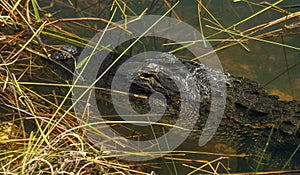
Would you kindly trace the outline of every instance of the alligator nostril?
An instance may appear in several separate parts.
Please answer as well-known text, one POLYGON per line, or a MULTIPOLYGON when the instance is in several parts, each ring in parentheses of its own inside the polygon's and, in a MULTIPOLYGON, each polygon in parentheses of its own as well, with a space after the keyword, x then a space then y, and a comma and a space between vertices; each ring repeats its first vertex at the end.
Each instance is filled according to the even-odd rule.
POLYGON ((50 53, 50 57, 55 60, 67 60, 73 58, 74 58, 75 55, 78 54, 78 49, 74 46, 67 45, 69 46, 64 46, 60 48, 57 50, 52 50, 48 53, 50 53))

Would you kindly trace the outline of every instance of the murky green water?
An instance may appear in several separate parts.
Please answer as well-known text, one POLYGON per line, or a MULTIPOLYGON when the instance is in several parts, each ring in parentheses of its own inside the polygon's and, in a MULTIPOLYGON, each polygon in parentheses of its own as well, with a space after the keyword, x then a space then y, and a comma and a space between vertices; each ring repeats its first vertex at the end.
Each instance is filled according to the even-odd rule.
MULTIPOLYGON (((287 48, 261 41, 254 41, 252 40, 244 44, 251 51, 247 51, 239 44, 216 52, 221 60, 224 70, 234 75, 246 77, 259 82, 265 86, 269 91, 281 95, 282 99, 300 99, 300 81, 299 66, 293 66, 299 62, 300 54, 299 50, 287 48)), ((203 2, 216 19, 226 28, 231 26, 257 12, 263 9, 265 6, 258 6, 243 2, 234 3, 229 0, 220 1, 214 0, 203 2)), ((47 7, 46 11, 57 18, 94 17, 109 19, 111 2, 109 1, 102 1, 98 5, 97 1, 82 2, 78 0, 77 7, 71 6, 68 2, 54 1, 53 7, 47 7)), ((129 11, 131 10, 138 14, 142 13, 143 10, 148 7, 149 9, 147 14, 161 15, 169 8, 161 1, 143 1, 135 2, 131 1, 127 2, 126 12, 129 17, 134 14, 129 11)), ((185 22, 199 29, 197 11, 197 2, 193 1, 185 1, 178 4, 175 8, 176 15, 185 22)), ((58 26, 67 27, 68 31, 76 33, 82 37, 91 38, 101 29, 106 25, 100 22, 95 22, 85 21, 80 24, 90 26, 90 30, 84 27, 79 27, 76 23, 59 22, 58 26)), ((284 13, 273 10, 269 10, 237 26, 236 30, 241 31, 284 17, 284 13)), ((283 30, 282 35, 278 34, 274 37, 264 38, 278 43, 299 47, 299 27, 291 30, 283 30)), ((283 28, 283 27, 297 21, 296 18, 288 21, 280 23, 257 33, 253 36, 264 33, 283 28)), ((212 20, 208 13, 202 13, 203 25, 207 25, 214 26, 206 20, 212 20)), ((207 38, 216 31, 204 27, 204 34, 207 38)), ((296 4, 296 1, 285 1, 279 6, 287 6, 290 4, 296 4)), ((228 34, 221 34, 212 38, 228 38, 228 34)), ((215 49, 220 47, 220 42, 211 42, 215 49)), ((121 19, 121 13, 118 11, 114 21, 121 19)), ((297 8, 285 9, 293 13, 300 9, 297 8)), ((50 5, 45 2, 41 2, 41 6, 50 5)), ((261 1, 251 1, 255 3, 261 1)), ((62 42, 55 40, 60 44, 62 42)))
MULTIPOLYGON (((237 76, 247 77, 260 83, 271 93, 279 95, 281 99, 289 100, 293 99, 300 100, 300 70, 298 65, 300 61, 300 51, 298 50, 264 42, 252 40, 243 44, 249 49, 248 51, 239 44, 217 51, 220 60, 225 71, 237 76)), ((51 4, 44 1, 39 3, 42 7, 47 6, 45 10, 53 15, 53 18, 98 17, 108 20, 111 13, 110 9, 111 1, 84 1, 79 0, 77 4, 72 5, 67 1, 54 1, 53 6, 49 6, 51 4)), ((235 3, 230 0, 212 0, 203 2, 213 16, 226 28, 231 26, 259 11, 266 6, 258 6, 250 3, 242 2, 235 3)), ((150 8, 146 14, 161 15, 170 8, 162 1, 127 1, 126 14, 130 17, 133 13, 140 14, 146 8, 150 8)), ((62 22, 57 24, 67 30, 89 39, 105 26, 105 23, 85 21, 80 23, 81 27, 76 23, 62 22)), ((178 16, 180 19, 196 28, 199 28, 197 12, 197 1, 182 1, 175 8, 175 13, 170 16, 174 17, 178 16)), ((237 32, 242 32, 255 26, 273 21, 287 15, 284 13, 271 9, 235 27, 237 32)), ((267 37, 263 39, 300 48, 300 32, 299 28, 289 29, 286 28, 271 37, 267 37)), ((201 149, 195 144, 187 142, 179 147, 178 150, 211 151, 222 153, 235 153, 234 148, 227 147, 213 142, 201 149)), ((221 160, 225 167, 231 167, 231 172, 242 171, 251 171, 251 168, 240 168, 244 165, 238 165, 239 159, 233 157, 228 160, 221 160)), ((291 19, 262 30, 254 34, 254 36, 282 29, 286 25, 298 22, 299 24, 299 19, 291 19)), ((160 174, 176 174, 174 170, 174 166, 170 160, 162 160, 162 162, 168 162, 159 170, 155 170, 160 174)), ((205 159, 213 160, 221 156, 211 156, 196 154, 189 154, 183 157, 196 160, 205 159)), ((185 174, 191 171, 192 167, 182 166, 183 161, 176 164, 177 170, 180 174, 185 174)), ((202 12, 203 25, 215 26, 209 21, 213 20, 207 12, 202 12)), ((204 34, 208 39, 215 31, 205 27, 204 34)), ((231 43, 210 42, 216 49, 231 43)), ((278 6, 287 6, 291 4, 296 4, 296 1, 289 0, 282 3, 278 6)), ((220 34, 211 38, 217 39, 228 38, 228 34, 220 34)), ((48 42, 54 44, 61 44, 62 41, 48 38, 48 42)), ((298 11, 300 8, 291 8, 286 10, 292 13, 298 11)), ((118 10, 115 21, 120 20, 122 15, 118 10)), ((220 168, 220 172, 226 172, 224 168, 220 168)), ((197 167, 200 163, 196 163, 191 164, 197 167)), ((262 2, 257 0, 252 2, 262 2)), ((277 2, 273 0, 269 3, 277 2)), ((170 5, 175 4, 170 1, 170 5)), ((122 3, 118 3, 123 7, 122 3)))

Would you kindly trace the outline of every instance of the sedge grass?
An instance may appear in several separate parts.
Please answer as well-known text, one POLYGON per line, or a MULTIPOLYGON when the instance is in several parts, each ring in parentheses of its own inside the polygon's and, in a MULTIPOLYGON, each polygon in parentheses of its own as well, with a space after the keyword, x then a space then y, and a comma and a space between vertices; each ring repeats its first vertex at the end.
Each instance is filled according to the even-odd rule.
MULTIPOLYGON (((28 39, 22 42, 18 41, 17 50, 5 43, 1 48, 1 59, 2 57, 1 69, 8 73, 1 74, 1 80, 6 80, 1 82, 2 93, 1 96, 1 103, 5 104, 11 110, 15 110, 21 119, 17 120, 31 119, 35 120, 40 129, 34 132, 23 134, 9 140, 1 140, 1 144, 10 144, 12 150, 1 150, 1 172, 7 174, 28 174, 41 172, 60 173, 74 172, 79 173, 90 172, 94 170, 101 169, 101 173, 116 172, 130 174, 148 174, 130 167, 117 162, 114 157, 103 158, 98 150, 90 149, 93 147, 81 138, 77 131, 73 130, 64 134, 64 130, 74 128, 75 123, 72 122, 74 117, 71 113, 66 113, 67 117, 59 123, 56 121, 58 116, 49 113, 48 109, 52 108, 64 112, 63 108, 45 98, 37 92, 36 92, 21 84, 21 77, 25 75, 28 70, 34 72, 35 66, 31 66, 30 69, 21 70, 23 75, 16 77, 20 74, 11 68, 14 66, 21 65, 19 62, 20 57, 25 57, 29 58, 32 64, 33 57, 40 56, 48 57, 36 49, 38 48, 36 44, 40 43, 37 39, 44 30, 48 23, 39 17, 36 6, 34 5, 34 10, 35 14, 31 21, 36 20, 38 23, 41 19, 41 25, 37 26, 31 24, 23 14, 28 9, 24 8, 20 2, 13 4, 13 2, 1 1, 1 5, 13 18, 1 16, 1 20, 9 27, 13 27, 16 24, 24 28, 29 27, 33 33, 28 39), (53 132, 43 130, 49 123, 53 132), (47 116, 47 112, 50 116, 54 116, 53 120, 42 116, 47 116), (39 138, 45 138, 45 143, 38 142, 39 138), (69 157, 70 161, 64 161, 64 155, 69 157), (79 148, 81 154, 73 154, 79 151, 76 149, 79 148), (84 153, 92 154, 90 156, 84 155, 84 153), (13 19, 18 19, 18 22, 13 21, 13 19), (16 15, 11 11, 17 11, 16 15), (59 133, 63 134, 60 138, 59 133), (98 158, 93 155, 99 155, 98 158), (29 92, 32 95, 28 96, 29 92), (59 139, 52 139, 57 137, 59 139)), ((8 36, 1 35, 2 41, 4 44, 8 36)), ((9 36, 12 40, 18 40, 17 36, 9 36)), ((33 14, 29 10, 27 14, 33 14)), ((33 0, 32 4, 36 4, 33 0)), ((23 126, 23 132, 25 131, 23 126)), ((39 83, 34 84, 39 85, 39 83)))
MULTIPOLYGON (((121 174, 154 174, 152 173, 146 173, 138 169, 135 164, 120 162, 117 158, 131 153, 107 154, 105 148, 97 150, 84 139, 79 131, 82 127, 94 125, 88 124, 79 126, 74 122, 75 116, 71 111, 71 107, 64 106, 62 102, 53 102, 37 92, 27 87, 29 85, 46 86, 71 87, 67 84, 42 83, 34 82, 22 82, 21 77, 26 76, 26 73, 32 73, 39 67, 33 63, 37 57, 49 58, 44 52, 53 47, 41 42, 40 37, 41 34, 64 40, 72 44, 84 47, 88 40, 73 33, 67 31, 55 25, 62 23, 66 23, 91 20, 100 21, 110 25, 114 25, 112 21, 100 18, 81 18, 59 19, 48 21, 44 19, 39 11, 37 2, 32 0, 33 13, 19 1, 15 2, 11 1, 1 1, 2 11, 7 12, 8 16, 0 16, 0 21, 8 27, 16 26, 25 31, 27 27, 30 31, 29 35, 20 40, 17 33, 11 36, 5 35, 1 35, 0 41, 6 43, 0 49, 1 58, 3 59, 0 68, 6 73, 0 74, 1 82, 1 103, 4 103, 16 112, 21 120, 34 118, 39 130, 35 132, 25 133, 23 126, 22 134, 15 138, 9 140, 1 141, 1 143, 9 143, 12 145, 19 145, 19 147, 11 146, 15 150, 0 151, 0 164, 2 173, 13 174, 32 174, 45 172, 52 173, 77 173, 100 172, 104 174, 120 173, 121 174), (19 63, 21 58, 26 58, 31 65, 25 70, 16 71, 13 67, 24 63, 19 63), (14 42, 19 43, 11 47, 5 41, 9 38, 12 44, 14 42)), ((230 27, 226 28, 206 9, 210 16, 219 28, 213 28, 217 31, 213 36, 223 32, 227 33, 232 39, 216 39, 216 41, 234 41, 234 43, 218 48, 220 50, 230 47, 236 44, 242 44, 247 40, 258 40, 262 42, 269 42, 258 36, 249 36, 254 33, 246 33, 241 34, 234 31, 230 30, 239 25, 246 22, 282 2, 282 0, 271 5, 230 27)), ((204 153, 221 156, 211 161, 203 160, 195 161, 202 164, 197 167, 193 165, 189 165, 188 162, 193 162, 188 158, 186 159, 174 157, 187 152, 181 151, 173 151, 171 156, 164 158, 171 161, 174 169, 176 169, 175 161, 184 161, 183 165, 192 169, 190 174, 197 173, 208 173, 217 174, 221 166, 228 173, 227 168, 221 161, 227 157, 246 156, 244 155, 225 155, 214 153, 204 153), (212 169, 208 172, 204 167, 208 167, 212 169)), ((122 13, 125 18, 128 16, 125 11, 135 12, 123 1, 114 0, 111 6, 112 10, 116 6, 122 13)), ((249 30, 254 32, 263 30, 274 23, 269 24, 249 30)), ((145 153, 140 156, 148 156, 165 154, 167 152, 145 153)), ((293 49, 299 50, 298 47, 275 43, 270 43, 293 49)), ((168 9, 170 11, 179 18, 179 16, 172 7, 168 9)), ((111 124, 123 124, 125 123, 112 121, 111 124)), ((200 21, 208 19, 202 19, 199 12, 198 20, 200 21)), ((293 171, 271 172, 272 173, 284 173, 293 171)), ((256 174, 267 174, 267 172, 256 172, 256 174)), ((117 27, 121 27, 126 31, 126 27, 115 25, 117 27)), ((198 1, 200 7, 206 8, 198 1)), ((201 24, 200 28, 207 27, 201 24)), ((170 6, 166 0, 166 6, 170 6)), ((65 95, 64 100, 69 99, 65 95)), ((173 51, 181 50, 183 47, 173 51)), ((48 96, 55 96, 52 93, 48 96)), ((194 154, 201 154, 199 151, 194 154)), ((140 164, 141 167, 146 164, 140 164)))

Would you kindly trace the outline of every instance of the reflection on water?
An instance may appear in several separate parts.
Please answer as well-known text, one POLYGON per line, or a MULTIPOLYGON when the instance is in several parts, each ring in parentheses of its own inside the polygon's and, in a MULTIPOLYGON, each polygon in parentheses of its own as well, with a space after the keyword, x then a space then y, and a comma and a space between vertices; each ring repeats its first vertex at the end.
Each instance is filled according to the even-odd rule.
MULTIPOLYGON (((299 63, 300 51, 260 41, 254 41, 252 40, 244 43, 248 51, 242 46, 238 44, 216 52, 217 53, 225 71, 237 76, 246 77, 259 82, 272 94, 276 94, 283 100, 290 100, 295 99, 300 100, 300 71, 299 66, 293 66, 299 63)), ((224 28, 229 27, 257 12, 261 10, 265 7, 243 2, 233 3, 232 0, 212 0, 203 2, 205 6, 224 28)), ((45 10, 50 13, 52 13, 54 18, 58 18, 62 17, 66 18, 79 17, 99 17, 107 20, 111 14, 109 10, 111 5, 111 1, 83 1, 79 0, 76 8, 68 3, 71 2, 53 1, 55 6, 48 6, 45 10)), ((253 36, 270 32, 284 28, 284 30, 276 33, 272 36, 264 39, 292 46, 299 47, 299 28, 290 29, 283 27, 297 21, 297 19, 286 21, 260 31, 252 35, 253 36)), ((169 8, 164 1, 127 1, 126 13, 128 17, 141 14, 145 8, 149 8, 147 14, 161 15, 169 8)), ((175 9, 171 17, 178 17, 185 22, 199 29, 197 11, 197 1, 182 1, 175 9)), ((60 26, 66 28, 82 37, 91 38, 101 29, 106 25, 98 21, 82 21, 79 26, 77 23, 59 23, 60 26)), ((235 27, 235 32, 239 33, 255 26, 273 21, 287 15, 285 12, 276 11, 276 9, 271 9, 235 27)), ((235 154, 236 149, 225 145, 212 142, 200 149, 196 144, 188 141, 177 149, 179 150, 187 150, 215 152, 225 154, 235 154)), ((223 169, 230 167, 232 172, 239 170, 250 171, 254 169, 248 168, 242 169, 243 163, 238 165, 238 161, 242 159, 247 162, 246 158, 237 158, 233 156, 227 159, 222 160, 223 170, 220 172, 227 172, 223 169)), ((221 156, 211 156, 195 154, 187 154, 186 158, 195 160, 194 166, 198 167, 197 160, 213 160, 221 156)), ((204 35, 209 39, 229 38, 228 34, 222 34, 211 37, 209 37, 217 31, 204 27, 204 35)), ((171 159, 161 161, 166 163, 166 167, 161 168, 161 173, 166 174, 174 174, 174 168, 171 159)), ((208 25, 215 26, 210 14, 202 9, 202 20, 203 26, 208 25)), ((181 170, 177 170, 183 174, 189 172, 196 167, 182 166, 185 161, 183 160, 175 166, 181 170)), ((227 44, 220 42, 211 42, 215 49, 225 46, 227 44)), ((285 1, 279 6, 287 6, 297 1, 285 1)), ((45 37, 50 43, 59 44, 62 42, 45 37)), ((115 21, 122 19, 122 13, 118 10, 115 21)), ((292 9, 284 9, 290 12, 294 12, 300 9, 294 8, 292 9)), ((42 7, 50 4, 40 1, 42 7)), ((178 52, 177 56, 186 57, 178 52)), ((273 3, 277 1, 273 0, 268 2, 273 3)), ((257 0, 251 2, 261 2, 257 0)))
MULTIPOLYGON (((243 44, 250 50, 247 51, 239 44, 217 52, 223 66, 224 70, 234 75, 247 77, 257 81, 266 86, 269 91, 277 94, 283 99, 300 99, 300 80, 299 65, 287 71, 288 68, 299 62, 300 52, 296 50, 283 47, 258 41, 251 41, 243 44)), ((91 1, 85 2, 79 0, 76 7, 70 5, 70 2, 54 1, 53 6, 49 6, 48 2, 39 2, 43 6, 47 6, 46 11, 53 14, 53 17, 61 18, 86 17, 98 17, 108 19, 111 14, 110 7, 112 1, 91 1)), ((257 12, 265 7, 243 2, 234 3, 230 0, 220 1, 216 0, 203 1, 206 7, 213 16, 226 28, 231 26, 257 12)), ((162 15, 169 7, 162 1, 154 1, 139 1, 138 3, 131 1, 126 1, 128 17, 141 14, 145 8, 149 8, 147 14, 162 15)), ((197 12, 197 2, 193 1, 184 1, 179 4, 172 15, 197 28, 199 28, 197 12)), ((80 36, 90 38, 106 25, 105 23, 97 21, 83 21, 79 27, 77 23, 59 23, 58 25, 69 29, 80 36)), ((277 11, 271 9, 235 27, 236 32, 240 32, 258 25, 273 21, 286 15, 286 13, 277 11)), ((286 29, 270 38, 264 38, 269 40, 297 47, 299 47, 299 31, 297 28, 292 30, 286 29)), ((284 26, 295 22, 295 18, 287 22, 283 22, 260 31, 252 35, 253 36, 279 29, 284 28, 284 26)), ((214 26, 211 21, 213 21, 208 13, 202 9, 202 26, 207 25, 214 26)), ((204 26, 204 35, 209 39, 211 34, 217 32, 204 26)), ((297 1, 285 1, 278 6, 288 6, 297 1)), ((122 20, 122 14, 118 11, 114 21, 122 20)), ((215 48, 219 48, 222 43, 218 42, 210 42, 215 48)), ((228 34, 221 34, 212 38, 228 38, 228 34)), ((286 9, 287 11, 293 12, 297 11, 297 8, 286 9)), ((267 2, 272 3, 277 2, 273 0, 267 2)), ((59 41, 55 40, 57 45, 59 41)), ((254 2, 262 2, 260 1, 251 1, 254 2)))

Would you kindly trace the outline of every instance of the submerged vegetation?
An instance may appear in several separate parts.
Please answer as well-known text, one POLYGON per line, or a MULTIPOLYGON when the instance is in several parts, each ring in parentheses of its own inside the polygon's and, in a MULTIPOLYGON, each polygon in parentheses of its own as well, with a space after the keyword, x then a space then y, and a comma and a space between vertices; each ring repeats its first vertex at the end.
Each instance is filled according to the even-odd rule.
MULTIPOLYGON (((89 40, 89 32, 84 36, 80 35, 77 31, 86 30, 94 34, 107 24, 116 25, 107 18, 89 16, 88 10, 77 7, 81 4, 76 0, 72 2, 53 1, 43 6, 35 0, 18 1, 10 0, 2 0, 0 4, 0 90, 0 174, 132 174, 155 174, 156 170, 160 169, 159 163, 151 162, 146 163, 121 161, 117 157, 126 156, 126 153, 111 154, 107 145, 103 144, 102 149, 97 149, 85 138, 74 112, 69 104, 70 97, 65 95, 71 85, 63 80, 59 80, 55 73, 45 67, 42 60, 56 62, 49 55, 50 50, 57 50, 62 43, 84 47, 89 40), (61 12, 58 10, 48 14, 47 10, 52 8, 55 3, 74 10, 75 14, 85 14, 72 18, 56 18, 55 13, 61 12)), ((247 51, 251 50, 244 44, 251 41, 258 41, 278 46, 284 49, 300 50, 299 47, 266 39, 276 36, 287 34, 299 34, 300 21, 300 12, 290 12, 288 8, 282 8, 278 6, 283 0, 278 1, 272 4, 264 3, 259 4, 249 1, 241 1, 250 7, 260 7, 261 10, 254 12, 249 16, 228 27, 224 27, 221 21, 215 18, 208 8, 198 0, 197 5, 199 25, 199 29, 203 33, 209 29, 207 40, 218 43, 214 46, 217 52, 238 45, 247 51), (267 11, 275 11, 283 16, 240 31, 236 28, 267 11), (227 38, 219 39, 215 37, 222 33, 227 38), (208 14, 206 18, 201 17, 202 12, 208 14), (284 23, 283 27, 277 25, 284 23)), ((205 173, 217 174, 221 172, 230 173, 232 168, 227 159, 248 156, 235 154, 233 150, 222 145, 216 145, 215 149, 227 150, 227 154, 192 151, 174 151, 163 158, 169 173, 182 174, 176 169, 177 163, 191 170, 188 174, 205 173), (197 155, 214 155, 213 159, 209 160, 191 159, 184 156, 188 154, 197 155)), ((109 14, 116 8, 118 17, 125 19, 131 16, 143 16, 157 4, 162 4, 160 8, 166 11, 175 5, 166 0, 161 2, 153 1, 149 6, 137 12, 131 9, 132 2, 125 2, 121 0, 113 0, 104 5, 97 1, 96 6, 90 2, 88 7, 107 8, 109 14)), ((272 79, 266 85, 296 67, 300 62, 286 66, 285 71, 281 72, 272 79)), ((170 14, 173 18, 180 18, 175 8, 170 14)), ((268 172, 277 174, 294 171, 283 170, 279 172, 268 172)), ((259 165, 256 174, 269 174, 265 172, 259 172, 259 165)))

